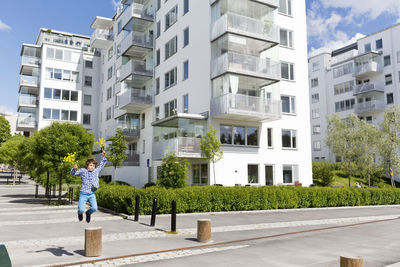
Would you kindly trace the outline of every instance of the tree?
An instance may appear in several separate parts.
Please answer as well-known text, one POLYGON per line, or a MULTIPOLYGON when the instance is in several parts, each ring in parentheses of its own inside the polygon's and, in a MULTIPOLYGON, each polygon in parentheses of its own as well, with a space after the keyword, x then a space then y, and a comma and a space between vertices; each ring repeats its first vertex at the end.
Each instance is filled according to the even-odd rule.
POLYGON ((363 140, 362 133, 363 135, 360 125, 360 121, 354 114, 350 114, 348 118, 344 119, 340 118, 338 114, 334 114, 331 118, 328 118, 327 135, 325 140, 327 145, 334 153, 338 157, 340 157, 347 167, 349 175, 349 188, 351 185, 351 180, 352 162, 356 162, 363 154, 363 150, 365 148, 362 144, 363 140))
POLYGON ((13 183, 15 186, 15 184, 17 177, 17 170, 22 170, 24 167, 23 156, 24 152, 23 145, 26 140, 26 138, 18 135, 19 136, 13 136, 11 137, 0 146, 0 158, 2 163, 9 165, 14 169, 13 183))
POLYGON ((59 191, 58 200, 61 204, 62 181, 69 172, 68 165, 63 164, 63 160, 67 153, 71 153, 76 152, 77 159, 81 159, 89 157, 92 153, 94 141, 94 136, 85 129, 80 124, 64 123, 54 122, 49 126, 41 130, 35 135, 33 147, 35 156, 40 157, 41 165, 48 171, 46 172, 53 171, 58 175, 59 191))
POLYGON ((322 186, 329 186, 332 184, 333 180, 333 172, 332 174, 333 167, 331 163, 325 162, 313 162, 312 164, 312 168, 313 180, 318 181, 320 182, 322 186))
POLYGON ((3 116, 0 115, 0 145, 6 141, 11 137, 11 133, 9 121, 3 116))
POLYGON ((127 158, 126 151, 127 141, 126 143, 125 136, 124 136, 119 128, 117 128, 116 133, 115 135, 109 138, 110 143, 107 148, 108 153, 107 154, 107 158, 112 164, 114 168, 114 174, 112 178, 113 183, 116 179, 116 168, 120 166, 121 166, 122 162, 127 158))
POLYGON ((186 182, 188 175, 188 168, 189 162, 185 159, 181 159, 174 154, 170 153, 165 155, 163 159, 159 176, 157 183, 159 185, 166 188, 181 188, 186 186, 186 182))
POLYGON ((220 141, 216 136, 216 129, 215 131, 211 125, 210 124, 208 133, 201 140, 201 146, 200 146, 203 152, 206 159, 213 164, 213 168, 214 184, 216 184, 215 165, 215 163, 219 161, 223 156, 223 152, 221 149, 221 145, 222 145, 220 141))
MULTIPOLYGON (((378 150, 380 155, 382 159, 382 167, 389 173, 391 173, 391 169, 397 172, 400 170, 400 156, 398 151, 400 144, 400 134, 399 136, 400 128, 400 112, 397 106, 392 106, 389 110, 385 110, 384 119, 380 126, 381 126, 381 133, 382 131, 381 140, 378 150)), ((392 186, 395 187, 393 176, 391 176, 392 186)))

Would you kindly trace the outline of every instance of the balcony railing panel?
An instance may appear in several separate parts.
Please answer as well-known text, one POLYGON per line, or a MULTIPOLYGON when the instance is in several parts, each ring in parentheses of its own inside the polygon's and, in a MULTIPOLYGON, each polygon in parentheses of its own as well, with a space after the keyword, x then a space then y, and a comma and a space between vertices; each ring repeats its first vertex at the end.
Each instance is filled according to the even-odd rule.
POLYGON ((141 47, 148 49, 153 49, 153 35, 147 34, 149 33, 136 32, 132 32, 124 38, 124 39, 121 43, 121 50, 124 55, 132 46, 136 46, 141 47))
POLYGON ((30 65, 39 66, 40 62, 40 58, 31 56, 22 56, 21 63, 23 65, 30 65))
POLYGON ((230 115, 235 116, 240 116, 246 119, 254 121, 258 121, 278 119, 281 117, 281 101, 276 101, 268 100, 264 98, 260 97, 251 96, 236 94, 227 94, 211 99, 211 108, 210 112, 212 117, 229 117, 230 115))
POLYGON ((122 107, 131 104, 137 104, 152 105, 153 101, 152 100, 152 92, 147 90, 139 89, 127 89, 126 92, 122 93, 119 97, 119 106, 122 107))
POLYGON ((227 32, 235 33, 238 34, 263 40, 275 43, 279 43, 279 28, 271 22, 266 22, 258 20, 248 17, 232 13, 227 13, 222 16, 213 24, 212 28, 211 39, 213 40, 217 38, 227 32))
POLYGON ((22 130, 28 128, 32 128, 32 129, 36 127, 37 123, 36 115, 31 113, 18 113, 17 126, 17 130, 22 130))
POLYGON ((140 166, 140 156, 137 151, 127 150, 126 152, 127 158, 123 161, 122 165, 125 166, 140 166))
POLYGON ((280 64, 269 59, 265 59, 253 56, 235 53, 231 52, 228 52, 223 54, 216 59, 212 63, 211 73, 212 79, 227 72, 231 72, 262 78, 273 80, 280 80, 280 64))
POLYGON ((113 43, 114 37, 112 31, 104 29, 95 29, 95 30, 91 36, 90 43, 92 47, 104 49, 111 45, 113 43))
POLYGON ((361 84, 357 85, 354 91, 353 95, 357 95, 370 92, 379 92, 383 93, 384 92, 384 88, 382 87, 380 87, 373 83, 370 83, 366 84, 361 84))
POLYGON ((20 83, 21 87, 22 85, 26 86, 37 87, 39 86, 39 77, 34 76, 22 75, 20 77, 20 83))
MULTIPOLYGON (((256 2, 263 3, 270 6, 277 7, 279 6, 279 4, 278 0, 256 0, 256 2)), ((218 1, 219 0, 208 0, 210 1, 210 5, 211 5, 218 1)))
POLYGON ((358 113, 370 112, 383 110, 385 109, 385 105, 384 101, 378 100, 371 100, 373 101, 369 101, 355 104, 355 112, 358 113))
POLYGON ((379 63, 374 61, 370 61, 362 64, 357 65, 356 63, 354 70, 354 76, 358 76, 365 75, 369 73, 374 73, 372 72, 381 73, 382 71, 382 69, 379 63))
POLYGON ((154 11, 152 6, 146 6, 142 4, 136 3, 132 3, 130 6, 123 10, 123 12, 120 19, 124 28, 132 18, 137 18, 150 21, 154 21, 154 11))
POLYGON ((153 74, 153 67, 146 63, 145 61, 135 60, 132 59, 122 66, 120 74, 120 80, 122 81, 131 75, 148 76, 146 77, 152 78, 153 74))
POLYGON ((200 146, 201 140, 200 138, 188 137, 178 137, 172 139, 164 140, 157 142, 153 143, 153 159, 160 159, 164 157, 168 153, 173 153, 179 157, 196 158, 201 158, 202 154, 200 146))
POLYGON ((35 96, 27 95, 20 95, 18 98, 18 105, 21 106, 37 106, 38 100, 39 99, 35 96))

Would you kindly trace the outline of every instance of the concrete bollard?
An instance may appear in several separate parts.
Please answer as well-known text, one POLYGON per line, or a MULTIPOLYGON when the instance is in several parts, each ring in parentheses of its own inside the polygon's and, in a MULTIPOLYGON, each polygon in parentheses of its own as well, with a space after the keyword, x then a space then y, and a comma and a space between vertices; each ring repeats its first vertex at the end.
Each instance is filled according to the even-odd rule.
POLYGON ((363 258, 362 258, 358 256, 340 256, 340 267, 364 267, 364 263, 363 258))
POLYGON ((88 257, 92 257, 101 256, 102 250, 102 229, 101 227, 98 227, 94 228, 86 228, 85 231, 85 256, 88 257))
POLYGON ((210 241, 211 239, 211 220, 207 219, 201 219, 197 221, 197 238, 198 242, 200 242, 205 243, 210 241))

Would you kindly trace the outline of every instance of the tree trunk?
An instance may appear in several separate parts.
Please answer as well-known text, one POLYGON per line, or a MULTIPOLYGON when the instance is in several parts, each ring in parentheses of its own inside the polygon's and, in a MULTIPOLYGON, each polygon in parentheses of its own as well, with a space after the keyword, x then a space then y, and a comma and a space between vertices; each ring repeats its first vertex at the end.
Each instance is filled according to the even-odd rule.
POLYGON ((349 189, 351 186, 351 162, 349 162, 349 167, 348 165, 349 173, 349 189))
POLYGON ((370 179, 371 175, 370 168, 368 168, 368 184, 370 188, 371 186, 371 180, 370 179))
POLYGON ((116 166, 114 166, 114 172, 112 178, 112 182, 115 182, 116 180, 116 166))
POLYGON ((14 168, 13 183, 13 185, 15 185, 17 177, 17 170, 18 169, 14 168))
POLYGON ((59 178, 59 191, 58 200, 58 204, 61 205, 61 201, 62 187, 62 173, 60 173, 59 178))
POLYGON ((215 164, 213 161, 213 168, 214 182, 214 186, 216 184, 216 180, 215 169, 215 164))
POLYGON ((49 187, 50 174, 48 170, 47 169, 47 174, 46 185, 45 196, 47 197, 50 195, 49 190, 50 192, 49 187))

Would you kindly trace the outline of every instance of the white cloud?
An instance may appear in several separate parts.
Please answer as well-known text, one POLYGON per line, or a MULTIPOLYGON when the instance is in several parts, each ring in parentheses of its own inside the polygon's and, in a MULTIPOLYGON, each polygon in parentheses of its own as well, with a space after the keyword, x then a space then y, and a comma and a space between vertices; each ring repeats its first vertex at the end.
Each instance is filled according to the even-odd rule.
POLYGON ((336 34, 337 38, 338 39, 327 41, 325 45, 319 48, 311 47, 310 51, 309 52, 309 57, 311 57, 319 54, 325 52, 331 53, 333 49, 334 50, 348 45, 354 43, 359 39, 365 36, 364 34, 360 33, 356 33, 353 37, 349 39, 345 33, 340 31, 336 34))
POLYGON ((0 31, 7 31, 11 30, 11 27, 8 25, 4 23, 0 20, 0 31))
POLYGON ((13 115, 17 115, 17 112, 12 108, 8 106, 6 106, 0 105, 0 113, 4 114, 13 115))

